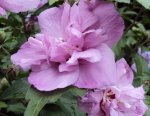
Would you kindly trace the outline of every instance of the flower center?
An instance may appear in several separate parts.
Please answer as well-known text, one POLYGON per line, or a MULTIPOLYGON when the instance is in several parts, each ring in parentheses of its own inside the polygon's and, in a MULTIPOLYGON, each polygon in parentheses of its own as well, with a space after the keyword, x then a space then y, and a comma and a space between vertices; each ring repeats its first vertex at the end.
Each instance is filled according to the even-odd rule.
POLYGON ((103 105, 107 104, 105 103, 109 101, 110 102, 114 99, 116 98, 115 93, 111 90, 106 90, 104 93, 102 101, 102 105, 103 105))
POLYGON ((103 93, 103 97, 100 103, 100 108, 102 112, 106 115, 107 111, 107 107, 109 110, 109 105, 111 104, 112 100, 116 99, 116 96, 114 92, 110 89, 109 90, 105 90, 103 93))

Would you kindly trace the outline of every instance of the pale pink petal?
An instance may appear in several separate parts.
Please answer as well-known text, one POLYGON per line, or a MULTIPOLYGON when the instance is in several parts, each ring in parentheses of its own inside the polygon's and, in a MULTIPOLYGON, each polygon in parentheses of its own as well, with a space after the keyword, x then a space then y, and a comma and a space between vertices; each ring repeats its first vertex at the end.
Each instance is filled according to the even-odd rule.
POLYGON ((70 25, 74 28, 75 28, 81 32, 80 18, 80 13, 79 15, 80 10, 78 6, 75 4, 77 3, 73 4, 73 5, 70 10, 70 20, 69 25, 70 25))
POLYGON ((123 94, 133 98, 136 99, 134 98, 138 99, 142 99, 140 100, 144 99, 144 90, 142 86, 137 88, 132 87, 132 88, 129 86, 130 87, 126 86, 129 87, 125 89, 127 90, 123 90, 123 94), (131 93, 133 94, 130 94, 131 93))
POLYGON ((88 116, 105 116, 103 112, 99 112, 97 113, 89 113, 88 116))
POLYGON ((113 4, 109 3, 109 4, 106 2, 101 2, 99 6, 94 10, 94 13, 98 15, 100 20, 100 28, 104 29, 104 30, 107 35, 107 39, 104 39, 104 41, 101 37, 102 41, 100 42, 103 42, 110 46, 111 46, 116 43, 117 43, 120 38, 121 40, 122 33, 123 35, 124 26, 124 22, 123 20, 115 9, 113 4), (107 16, 106 14, 107 12, 107 16))
POLYGON ((69 44, 72 46, 74 46, 78 48, 82 48, 84 44, 84 38, 82 38, 82 33, 78 30, 77 29, 72 27, 68 27, 67 31, 68 33, 68 37, 70 38, 67 38, 68 45, 69 44))
POLYGON ((61 63, 59 66, 59 72, 69 71, 73 71, 74 70, 79 69, 79 65, 72 65, 64 63, 61 63))
POLYGON ((69 4, 68 3, 64 3, 63 9, 64 7, 62 14, 61 20, 61 24, 60 24, 63 32, 64 34, 63 33, 64 38, 67 38, 67 34, 65 34, 66 32, 66 28, 70 20, 69 18, 70 16, 70 10, 71 8, 69 4))
POLYGON ((80 9, 80 7, 79 7, 75 4, 71 7, 70 16, 70 25, 71 25, 75 28, 76 28, 82 32, 86 31, 86 29, 90 27, 94 24, 95 24, 98 19, 96 15, 95 15, 91 12, 87 11, 89 10, 80 9))
POLYGON ((84 60, 87 61, 91 63, 99 62, 101 60, 101 56, 102 57, 100 52, 96 49, 88 49, 88 50, 81 52, 74 52, 71 57, 66 63, 72 65, 78 64, 79 59, 80 60, 84 60))
POLYGON ((29 42, 27 42, 22 45, 20 50, 16 53, 11 56, 11 60, 13 63, 14 64, 20 66, 23 70, 27 70, 31 68, 31 64, 32 65, 40 64, 42 60, 45 60, 46 58, 46 54, 43 48, 43 46, 42 42, 34 38, 30 37, 28 41, 29 42))
POLYGON ((93 47, 95 47, 101 44, 101 39, 107 39, 107 35, 105 33, 102 29, 99 29, 95 30, 91 30, 91 32, 85 32, 84 36, 85 35, 84 47, 85 49, 93 47))
MULTIPOLYGON (((135 113, 137 114, 145 114, 145 113, 148 109, 149 108, 145 105, 144 101, 141 100, 141 102, 140 100, 137 104, 136 102, 136 108, 135 113)), ((142 116, 143 115, 141 115, 141 116, 142 116)))
POLYGON ((114 84, 118 81, 116 77, 116 67, 115 62, 114 55, 111 49, 105 45, 103 43, 100 48, 99 47, 100 53, 102 57, 100 61, 96 63, 85 63, 84 65, 84 63, 80 65, 79 72, 80 70, 79 74, 79 78, 78 80, 74 85, 80 88, 101 88, 101 87, 110 85, 114 84))
POLYGON ((91 114, 93 113, 97 114, 95 113, 99 113, 100 109, 99 107, 100 103, 100 99, 101 100, 103 96, 101 95, 103 95, 101 91, 95 91, 97 92, 89 91, 88 91, 84 97, 78 99, 78 104, 79 106, 83 111, 91 114))
POLYGON ((40 0, 0 0, 0 6, 9 11, 17 13, 19 12, 23 12, 35 9, 36 8, 37 8, 40 2, 40 0))
POLYGON ((121 58, 123 59, 120 59, 120 60, 116 62, 117 73, 117 77, 115 78, 118 78, 120 80, 119 83, 120 84, 132 84, 134 75, 133 74, 132 70, 131 69, 125 60, 126 59, 121 58))
POLYGON ((53 37, 58 38, 62 37, 62 31, 61 27, 60 23, 61 24, 62 8, 58 7, 60 8, 52 7, 54 8, 51 8, 42 12, 38 17, 38 20, 40 27, 42 33, 47 34, 53 37))
POLYGON ((65 48, 66 46, 67 45, 63 43, 61 44, 62 43, 58 44, 56 42, 52 42, 54 43, 51 45, 50 54, 50 58, 51 56, 50 60, 56 62, 65 62, 66 60, 67 58, 68 60, 69 55, 65 48))
POLYGON ((101 57, 101 55, 99 51, 95 49, 88 49, 88 50, 81 52, 74 52, 69 60, 65 63, 61 63, 59 66, 59 70, 60 72, 65 71, 70 71, 75 70, 80 67, 80 60, 84 60, 81 62, 85 62, 88 61, 87 63, 89 62, 94 63, 100 61, 101 57))
POLYGON ((108 110, 108 116, 110 115, 111 116, 122 116, 118 114, 120 113, 112 108, 110 111, 110 114, 108 110))
MULTIPOLYGON (((101 34, 99 38, 101 43, 105 43, 110 46, 111 46, 118 41, 121 37, 123 33, 124 25, 123 19, 120 16, 116 10, 113 4, 108 2, 106 2, 102 0, 82 0, 79 2, 79 6, 81 10, 89 10, 89 12, 91 12, 98 17, 98 21, 95 25, 95 29, 101 29, 103 30, 105 35, 107 35, 107 38, 103 38, 102 39, 101 34)), ((94 28, 93 25, 92 28, 94 28)), ((93 39, 92 37, 91 39, 93 39)))
POLYGON ((49 69, 36 72, 34 71, 31 72, 28 78, 29 83, 39 90, 42 91, 49 91, 54 90, 59 88, 63 88, 71 85, 75 83, 77 79, 78 75, 78 70, 73 71, 69 72, 63 72, 61 73, 57 71, 59 70, 54 67, 50 67, 49 69))
POLYGON ((7 18, 7 13, 1 6, 0 9, 0 16, 5 16, 3 17, 7 18))

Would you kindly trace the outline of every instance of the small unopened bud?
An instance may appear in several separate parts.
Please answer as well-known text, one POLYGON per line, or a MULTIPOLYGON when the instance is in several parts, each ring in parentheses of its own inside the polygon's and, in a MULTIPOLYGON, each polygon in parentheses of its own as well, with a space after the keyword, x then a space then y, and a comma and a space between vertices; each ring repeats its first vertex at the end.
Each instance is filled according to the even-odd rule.
POLYGON ((13 65, 11 65, 7 70, 7 74, 9 79, 11 80, 12 80, 16 77, 19 72, 19 68, 17 66, 13 65), (9 77, 10 77, 11 78, 9 78, 9 77))
POLYGON ((5 32, 1 30, 0 33, 0 42, 1 44, 4 40, 6 36, 5 32))
POLYGON ((9 86, 9 83, 6 78, 2 78, 0 81, 0 90, 1 90, 9 86))

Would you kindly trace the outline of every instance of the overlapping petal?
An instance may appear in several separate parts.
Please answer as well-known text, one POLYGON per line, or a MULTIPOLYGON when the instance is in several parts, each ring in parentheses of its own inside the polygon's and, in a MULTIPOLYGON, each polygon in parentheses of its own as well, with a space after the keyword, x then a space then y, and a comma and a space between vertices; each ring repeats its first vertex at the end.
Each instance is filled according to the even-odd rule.
POLYGON ((77 82, 76 81, 75 86, 76 86, 80 88, 97 88, 113 84, 117 82, 116 74, 116 70, 115 66, 116 68, 115 62, 114 55, 110 48, 103 44, 99 49, 100 51, 101 56, 102 56, 100 61, 95 63, 89 63, 81 64, 79 68, 80 68, 79 78, 77 82), (89 73, 84 73, 87 72, 89 73), (109 78, 109 82, 108 80, 109 78))
POLYGON ((121 84, 132 84, 134 75, 133 76, 133 71, 132 70, 129 66, 125 60, 126 59, 121 58, 123 59, 120 59, 120 60, 116 62, 117 72, 117 76, 120 81, 118 82, 121 84))
POLYGON ((0 16, 3 16, 7 18, 7 14, 5 10, 5 8, 4 10, 1 6, 0 9, 0 16))
POLYGON ((143 87, 135 88, 130 84, 126 85, 127 86, 121 85, 109 86, 102 88, 98 90, 92 91, 88 91, 85 95, 85 96, 79 99, 78 102, 78 103, 82 110, 88 113, 88 116, 143 116, 148 108, 147 107, 144 103, 144 92, 143 87))
MULTIPOLYGON (((99 42, 104 43, 105 43, 111 47, 114 44, 120 39, 123 33, 124 25, 124 23, 122 19, 118 13, 115 9, 114 5, 108 2, 106 2, 102 0, 83 0, 79 3, 79 7, 84 11, 84 10, 88 10, 90 13, 91 11, 94 16, 97 16, 97 20, 98 20, 95 25, 92 25, 92 27, 87 29, 95 29, 95 32, 98 29, 102 29, 103 33, 104 34, 99 34, 98 39, 99 37, 99 42), (106 37, 100 37, 103 35, 108 36, 106 37)), ((91 42, 93 39, 94 38, 91 38, 91 42)), ((88 40, 89 42, 89 39, 88 40)))
POLYGON ((64 72, 60 73, 56 67, 50 67, 44 70, 38 71, 32 71, 29 76, 28 79, 29 83, 38 89, 38 90, 43 91, 49 91, 54 90, 59 88, 63 88, 68 86, 74 84, 78 78, 78 69, 73 71, 68 72, 64 72))
MULTIPOLYGON (((30 38, 21 48, 16 54, 12 56, 13 63, 20 66, 24 69, 31 69, 31 73, 29 77, 29 83, 34 86, 38 89, 44 91, 48 91, 72 85, 76 86, 80 88, 96 88, 118 83, 121 77, 117 77, 117 72, 114 55, 111 49, 106 45, 112 46, 116 41, 120 39, 123 29, 123 22, 112 4, 103 1, 99 3, 97 0, 98 4, 94 6, 91 4, 87 5, 85 4, 89 2, 86 0, 79 2, 79 6, 76 2, 72 7, 68 3, 64 3, 61 7, 54 7, 44 11, 38 17, 38 19, 42 35, 39 34, 33 39, 30 38), (104 10, 108 11, 108 10, 112 12, 110 12, 104 16, 104 10), (117 31, 111 31, 113 27, 117 31), (97 14, 98 10, 100 10, 100 14, 97 14), (91 5, 93 6, 91 10, 91 5), (112 35, 113 37, 109 36, 112 35)), ((119 76, 125 76, 120 74, 119 76)), ((93 0, 90 2, 94 2, 93 0)))
POLYGON ((82 0, 79 2, 79 6, 78 7, 76 3, 71 7, 66 3, 62 6, 58 8, 51 8, 41 13, 38 18, 41 29, 42 32, 45 33, 49 34, 57 38, 62 37, 65 41, 69 36, 70 38, 71 29, 77 30, 77 31, 81 33, 80 36, 85 38, 84 39, 85 43, 83 48, 95 47, 99 45, 101 43, 105 43, 110 46, 113 46, 121 37, 123 33, 124 25, 124 23, 122 19, 116 10, 113 4, 107 2, 101 1, 96 0, 98 2, 93 2, 94 0, 89 1, 87 0, 82 0), (56 32, 55 30, 57 30, 57 34, 56 32))
MULTIPOLYGON (((47 58, 46 50, 43 48, 45 47, 43 43, 40 39, 41 38, 37 39, 30 37, 28 41, 29 42, 24 43, 21 47, 19 51, 11 56, 11 61, 16 65, 20 66, 23 70, 27 70, 31 68, 32 65, 41 64, 43 60, 46 60, 47 58)), ((43 36, 42 36, 43 38, 45 37, 43 36)))

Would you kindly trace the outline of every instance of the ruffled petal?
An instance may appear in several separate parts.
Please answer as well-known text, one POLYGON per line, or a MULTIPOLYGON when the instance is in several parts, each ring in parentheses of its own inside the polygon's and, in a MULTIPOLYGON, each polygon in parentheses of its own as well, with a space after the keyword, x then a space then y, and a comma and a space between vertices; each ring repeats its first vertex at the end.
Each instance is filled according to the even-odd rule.
POLYGON ((132 84, 134 76, 132 70, 131 69, 125 60, 126 59, 121 58, 123 59, 120 59, 120 60, 116 62, 117 72, 117 76, 116 79, 117 77, 120 81, 119 82, 119 84, 132 84))
POLYGON ((88 50, 81 52, 74 52, 71 57, 66 63, 71 65, 75 65, 78 64, 79 61, 77 60, 83 60, 93 63, 100 61, 102 56, 101 55, 99 51, 95 49, 88 49, 88 50))
POLYGON ((91 12, 87 11, 89 10, 82 9, 75 4, 71 7, 70 18, 70 25, 71 25, 75 28, 81 31, 81 32, 85 32, 86 30, 87 29, 97 22, 98 19, 96 15, 95 15, 91 12))
POLYGON ((47 34, 53 37, 57 38, 62 37, 62 32, 60 24, 61 20, 62 11, 61 8, 58 8, 54 7, 52 8, 51 8, 42 12, 38 17, 38 20, 40 28, 42 33, 47 34))
POLYGON ((66 3, 64 5, 58 8, 56 7, 51 8, 42 12, 38 17, 38 20, 40 27, 42 33, 45 33, 51 36, 56 38, 65 37, 65 29, 69 21, 70 6, 66 3))
POLYGON ((80 67, 80 63, 82 63, 88 61, 87 63, 89 62, 94 63, 100 61, 101 57, 101 55, 99 51, 95 49, 88 49, 88 50, 81 52, 74 52, 71 57, 67 62, 63 63, 62 62, 59 66, 59 71, 61 72, 66 71, 70 71, 75 70, 80 67), (79 61, 82 60, 81 62, 79 61))
POLYGON ((84 44, 84 48, 86 49, 90 48, 95 47, 101 44, 101 39, 105 39, 103 40, 107 39, 107 35, 105 33, 102 29, 99 29, 95 30, 91 30, 87 32, 84 33, 85 37, 84 44))
POLYGON ((28 41, 29 42, 27 42, 22 45, 20 50, 16 53, 11 56, 11 60, 13 63, 14 64, 20 66, 23 70, 27 70, 31 68, 31 65, 35 65, 40 64, 42 60, 46 60, 47 58, 47 56, 45 50, 44 50, 42 41, 39 40, 34 38, 30 37, 28 41))
POLYGON ((1 6, 0 9, 0 16, 4 16, 3 17, 7 18, 7 13, 1 6))
MULTIPOLYGON (((138 99, 143 100, 144 98, 144 90, 142 86, 137 88, 135 88, 132 86, 127 86, 123 88, 125 89, 126 87, 126 90, 121 90, 124 91, 122 93, 127 96, 131 97, 135 99, 138 99), (131 95, 131 93, 132 93, 132 94, 131 95)), ((122 89, 122 88, 121 87, 121 89, 122 89)), ((128 99, 127 98, 127 100, 128 100, 128 99)))
POLYGON ((88 91, 85 96, 82 97, 78 99, 78 104, 81 109, 85 112, 90 114, 94 114, 92 113, 97 114, 98 114, 100 110, 100 100, 102 99, 103 95, 104 94, 100 91, 96 91, 94 92, 92 91, 88 91))
POLYGON ((69 72, 61 72, 61 73, 54 67, 50 67, 49 69, 40 71, 32 71, 30 74, 28 79, 29 83, 39 90, 42 91, 49 91, 54 90, 59 88, 63 88, 71 85, 75 83, 77 79, 78 75, 78 70, 73 71, 69 72))
POLYGON ((110 85, 114 84, 118 81, 116 77, 116 67, 115 62, 114 55, 111 49, 104 44, 102 44, 100 48, 99 47, 100 53, 102 57, 100 61, 95 63, 89 63, 81 64, 80 67, 79 78, 78 80, 74 85, 80 88, 99 88, 110 85))
MULTIPOLYGON (((85 9, 89 11, 90 12, 91 12, 98 17, 98 22, 95 23, 95 26, 92 26, 92 29, 101 29, 105 32, 103 33, 108 37, 106 38, 102 38, 101 35, 97 38, 99 38, 101 43, 105 43, 111 47, 120 39, 123 33, 124 28, 124 24, 123 20, 118 13, 115 8, 113 4, 108 2, 106 2, 102 0, 82 0, 79 2, 79 6, 81 10, 85 10, 85 9)), ((94 39, 92 38, 90 39, 92 39, 91 41, 94 39)), ((89 29, 90 31, 90 28, 89 29)))

